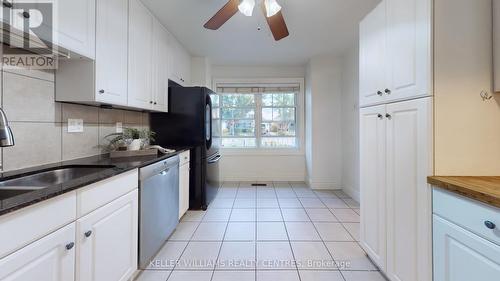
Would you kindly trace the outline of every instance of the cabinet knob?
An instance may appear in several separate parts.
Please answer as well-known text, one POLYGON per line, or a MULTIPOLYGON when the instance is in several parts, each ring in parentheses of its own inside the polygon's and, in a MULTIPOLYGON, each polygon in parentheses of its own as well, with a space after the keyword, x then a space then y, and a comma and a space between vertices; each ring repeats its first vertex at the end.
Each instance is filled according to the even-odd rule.
POLYGON ((387 113, 385 116, 387 119, 391 120, 392 119, 392 115, 387 113))
POLYGON ((84 236, 88 238, 89 237, 92 235, 92 231, 88 230, 90 231, 85 232, 84 235, 84 236))
POLYGON ((150 104, 153 104, 153 101, 150 101, 150 104))
POLYGON ((154 105, 157 105, 157 102, 154 102, 154 105))
POLYGON ((11 2, 7 1, 3 1, 3 5, 5 8, 9 8, 9 9, 13 7, 13 4, 11 2))
POLYGON ((99 89, 99 94, 104 94, 105 92, 105 90, 101 89, 100 91, 99 89))
POLYGON ((496 226, 495 223, 494 223, 490 221, 485 221, 484 223, 487 228, 493 230, 497 227, 496 226))
POLYGON ((30 13, 25 11, 25 12, 22 13, 22 16, 27 19, 31 18, 30 17, 30 13))
POLYGON ((70 250, 74 247, 75 243, 73 242, 70 243, 65 246, 65 248, 68 250, 70 250))
POLYGON ((382 96, 383 95, 382 91, 377 91, 377 95, 382 96))
POLYGON ((390 93, 392 92, 388 89, 384 89, 386 90, 384 92, 388 95, 392 94, 390 93))
POLYGON ((384 117, 382 114, 378 114, 378 118, 381 119, 385 118, 384 117))

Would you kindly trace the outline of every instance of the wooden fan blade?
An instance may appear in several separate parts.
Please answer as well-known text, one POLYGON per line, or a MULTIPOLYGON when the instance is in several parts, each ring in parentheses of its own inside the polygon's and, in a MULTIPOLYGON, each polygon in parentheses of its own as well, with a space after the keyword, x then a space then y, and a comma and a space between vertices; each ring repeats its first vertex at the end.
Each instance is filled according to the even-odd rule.
POLYGON ((241 1, 237 0, 230 0, 204 25, 205 28, 213 30, 217 30, 218 29, 233 16, 238 12, 238 7, 241 1))
POLYGON ((265 5, 262 5, 262 9, 266 18, 268 24, 270 28, 275 40, 278 41, 288 36, 289 36, 289 32, 283 16, 281 11, 278 12, 278 13, 271 17, 266 17, 267 14, 265 5))

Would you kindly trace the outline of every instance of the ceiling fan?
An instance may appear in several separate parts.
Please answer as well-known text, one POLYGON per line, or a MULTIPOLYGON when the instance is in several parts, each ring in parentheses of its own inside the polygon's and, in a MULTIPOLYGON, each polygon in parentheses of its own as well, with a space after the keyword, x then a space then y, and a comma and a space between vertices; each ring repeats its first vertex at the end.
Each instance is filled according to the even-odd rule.
MULTIPOLYGON (((229 0, 204 26, 206 29, 217 30, 239 11, 246 16, 252 16, 256 4, 256 0, 229 0)), ((281 7, 276 0, 257 0, 263 2, 262 9, 275 40, 278 41, 290 35, 281 11, 281 7)))

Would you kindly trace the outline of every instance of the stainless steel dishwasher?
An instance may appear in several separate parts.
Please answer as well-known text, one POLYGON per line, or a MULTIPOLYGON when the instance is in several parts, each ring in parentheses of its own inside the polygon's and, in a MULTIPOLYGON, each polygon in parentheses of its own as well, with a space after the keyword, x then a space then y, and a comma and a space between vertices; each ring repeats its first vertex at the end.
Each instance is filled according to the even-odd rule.
POLYGON ((139 268, 146 268, 157 253, 174 230, 178 224, 179 202, 179 157, 176 156, 140 169, 140 196, 139 233, 139 268))

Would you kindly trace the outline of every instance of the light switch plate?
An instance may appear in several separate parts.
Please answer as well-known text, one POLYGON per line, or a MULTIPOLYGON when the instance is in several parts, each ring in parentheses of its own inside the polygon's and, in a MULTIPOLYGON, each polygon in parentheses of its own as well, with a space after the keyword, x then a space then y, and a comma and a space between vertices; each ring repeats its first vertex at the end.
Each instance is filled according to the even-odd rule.
POLYGON ((80 133, 84 131, 83 120, 84 119, 68 119, 68 133, 80 133))
POLYGON ((117 122, 116 125, 116 133, 123 133, 123 126, 122 122, 117 122))

